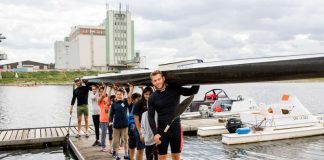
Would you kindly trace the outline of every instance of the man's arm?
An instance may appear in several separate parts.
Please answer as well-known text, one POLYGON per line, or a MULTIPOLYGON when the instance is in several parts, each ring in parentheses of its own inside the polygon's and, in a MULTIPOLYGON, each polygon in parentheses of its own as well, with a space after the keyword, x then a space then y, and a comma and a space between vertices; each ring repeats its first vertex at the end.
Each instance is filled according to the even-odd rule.
POLYGON ((85 85, 87 88, 87 89, 91 91, 92 90, 91 86, 94 85, 96 85, 96 83, 92 82, 88 82, 88 80, 84 79, 82 81, 85 85))
POLYGON ((150 126, 151 129, 153 134, 155 135, 157 134, 157 130, 156 125, 154 118, 155 114, 155 107, 152 99, 151 98, 150 96, 148 103, 149 103, 148 106, 148 119, 150 126))
POLYGON ((199 90, 200 86, 198 85, 194 85, 190 88, 180 87, 179 91, 180 89, 180 94, 184 96, 189 96, 195 94, 197 94, 199 90))
POLYGON ((160 141, 161 135, 157 133, 157 129, 155 120, 154 116, 155 118, 155 109, 156 111, 154 103, 151 102, 155 101, 150 97, 148 103, 149 101, 148 112, 148 119, 150 127, 154 136, 154 140, 156 144, 157 145, 161 144, 161 139, 160 141))

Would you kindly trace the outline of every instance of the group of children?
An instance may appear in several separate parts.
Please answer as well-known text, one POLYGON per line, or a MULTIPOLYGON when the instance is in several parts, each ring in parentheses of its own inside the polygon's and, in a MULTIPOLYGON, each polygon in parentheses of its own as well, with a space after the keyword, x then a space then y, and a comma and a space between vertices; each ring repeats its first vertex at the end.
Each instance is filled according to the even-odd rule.
MULTIPOLYGON (((92 100, 93 119, 96 135, 96 140, 92 146, 102 146, 101 152, 111 152, 116 159, 120 159, 119 148, 123 145, 125 152, 124 159, 135 159, 135 153, 137 160, 143 159, 145 149, 146 160, 157 159, 157 154, 155 151, 155 147, 154 136, 149 124, 147 111, 148 107, 148 100, 153 91, 151 87, 142 88, 142 94, 137 93, 133 93, 135 87, 131 85, 129 87, 125 88, 113 86, 114 87, 108 87, 105 85, 92 85, 92 92, 90 96, 91 102, 92 100), (109 135, 109 148, 106 144, 106 140, 107 130, 109 135), (99 142, 99 125, 101 129, 101 142, 99 142), (114 89, 114 95, 111 94, 114 89), (127 92, 127 98, 124 97, 127 92)), ((157 116, 155 118, 157 121, 157 116)))

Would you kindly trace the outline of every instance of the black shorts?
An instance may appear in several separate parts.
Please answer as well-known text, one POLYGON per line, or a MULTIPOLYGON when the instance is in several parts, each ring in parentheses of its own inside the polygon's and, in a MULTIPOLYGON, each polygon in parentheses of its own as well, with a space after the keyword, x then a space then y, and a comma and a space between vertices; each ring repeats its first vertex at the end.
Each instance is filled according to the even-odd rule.
POLYGON ((128 131, 128 138, 129 136, 128 140, 128 144, 130 149, 134 149, 136 148, 136 144, 135 129, 135 124, 132 125, 134 126, 130 125, 129 124, 128 131))
POLYGON ((110 142, 111 141, 113 137, 112 138, 113 132, 113 130, 112 125, 108 125, 109 137, 110 142))
POLYGON ((167 125, 167 124, 162 123, 158 123, 158 132, 161 136, 161 144, 157 146, 158 148, 158 154, 163 155, 167 154, 169 143, 171 148, 171 153, 181 153, 182 149, 183 141, 183 136, 181 124, 180 122, 174 122, 171 126, 166 134, 163 133, 164 130, 167 125))

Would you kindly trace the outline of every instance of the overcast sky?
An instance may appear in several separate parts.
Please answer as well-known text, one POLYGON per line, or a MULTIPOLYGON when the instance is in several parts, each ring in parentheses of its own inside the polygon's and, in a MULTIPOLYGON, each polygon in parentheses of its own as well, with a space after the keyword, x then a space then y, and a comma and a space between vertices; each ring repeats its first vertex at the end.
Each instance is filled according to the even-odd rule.
MULTIPOLYGON (((125 4, 129 4, 131 13, 135 23, 135 49, 141 51, 142 56, 146 56, 147 66, 154 67, 160 63, 165 63, 178 60, 197 58, 207 61, 227 59, 297 54, 318 53, 324 53, 324 0, 318 0, 219 0, 164 0, 160 1, 154 0, 121 0, 125 4)), ((0 32, 8 38, 0 44, 0 49, 5 50, 11 61, 28 59, 43 62, 54 62, 54 41, 62 39, 69 34, 71 26, 80 25, 99 25, 105 17, 106 1, 110 4, 110 8, 117 7, 120 0, 22 0, 0 0, 0 32)))

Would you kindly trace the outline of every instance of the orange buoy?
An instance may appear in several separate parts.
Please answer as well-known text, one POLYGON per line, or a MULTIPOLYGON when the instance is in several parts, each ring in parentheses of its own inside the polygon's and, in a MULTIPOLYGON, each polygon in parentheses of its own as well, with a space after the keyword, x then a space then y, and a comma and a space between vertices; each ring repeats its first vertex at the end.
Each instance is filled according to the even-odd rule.
POLYGON ((213 110, 213 112, 222 112, 222 107, 218 106, 216 106, 213 110))

